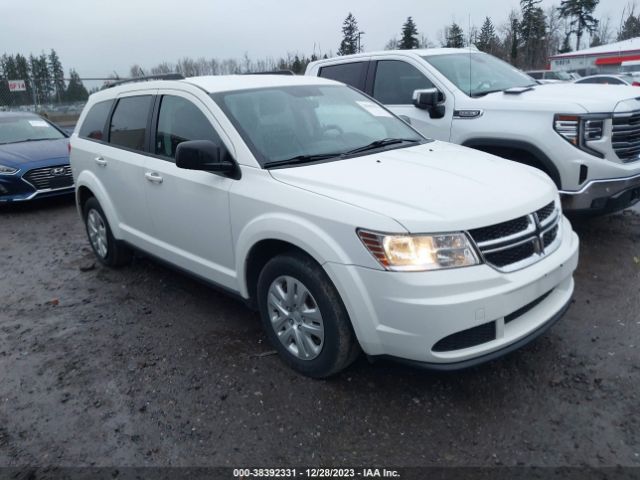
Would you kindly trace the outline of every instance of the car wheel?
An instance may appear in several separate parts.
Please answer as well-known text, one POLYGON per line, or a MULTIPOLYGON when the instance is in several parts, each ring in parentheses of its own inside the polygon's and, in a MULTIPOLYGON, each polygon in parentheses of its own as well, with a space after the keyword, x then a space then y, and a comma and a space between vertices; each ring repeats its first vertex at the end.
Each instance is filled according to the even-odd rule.
POLYGON ((112 267, 117 267, 122 266, 130 262, 132 254, 131 250, 125 245, 114 238, 105 215, 98 201, 94 198, 90 198, 85 204, 83 208, 84 218, 86 229, 90 244, 99 261, 105 265, 112 267))
POLYGON ((336 289, 322 268, 312 259, 302 254, 285 254, 273 258, 265 266, 259 276, 257 290, 259 308, 262 322, 268 337, 284 361, 294 369, 305 375, 316 378, 324 378, 336 374, 354 361, 360 351, 345 307, 336 289))

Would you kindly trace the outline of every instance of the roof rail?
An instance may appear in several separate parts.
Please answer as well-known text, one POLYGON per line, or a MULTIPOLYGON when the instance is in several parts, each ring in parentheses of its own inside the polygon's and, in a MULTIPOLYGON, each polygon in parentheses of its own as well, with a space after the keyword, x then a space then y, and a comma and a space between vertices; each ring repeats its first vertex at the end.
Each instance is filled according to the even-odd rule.
POLYGON ((109 83, 103 88, 111 88, 119 85, 138 82, 156 80, 180 80, 185 78, 182 74, 176 73, 169 73, 167 74, 162 74, 129 78, 130 79, 117 80, 109 83))
POLYGON ((295 76, 296 74, 292 70, 284 69, 282 70, 267 71, 257 72, 247 72, 243 74, 245 75, 288 75, 295 76))

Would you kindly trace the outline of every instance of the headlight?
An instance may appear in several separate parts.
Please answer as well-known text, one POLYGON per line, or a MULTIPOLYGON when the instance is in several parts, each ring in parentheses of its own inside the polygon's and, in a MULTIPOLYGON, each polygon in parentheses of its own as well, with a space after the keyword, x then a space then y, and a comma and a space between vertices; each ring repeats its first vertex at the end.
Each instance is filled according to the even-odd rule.
POLYGON ((358 230, 358 235, 367 249, 385 269, 396 271, 423 271, 477 265, 480 261, 466 235, 462 233, 457 233, 426 235, 390 235, 362 230, 358 230))
POLYGON ((604 136, 605 120, 610 117, 599 115, 567 115, 559 114, 554 116, 554 130, 564 138, 575 146, 593 155, 604 158, 602 153, 589 147, 589 142, 601 140, 604 136))
POLYGON ((3 174, 8 175, 16 173, 18 170, 18 169, 2 165, 0 165, 0 174, 3 174))

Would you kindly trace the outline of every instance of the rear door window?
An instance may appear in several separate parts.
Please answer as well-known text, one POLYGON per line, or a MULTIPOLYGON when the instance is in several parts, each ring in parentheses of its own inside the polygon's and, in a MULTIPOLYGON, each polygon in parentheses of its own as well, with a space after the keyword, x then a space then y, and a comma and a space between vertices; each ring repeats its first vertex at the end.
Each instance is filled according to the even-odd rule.
POLYGON ((109 135, 109 143, 122 147, 137 151, 145 151, 146 129, 153 98, 151 95, 142 95, 122 98, 118 101, 111 120, 109 135))
POLYGON ((84 120, 79 131, 79 137, 96 140, 103 140, 103 133, 107 122, 107 118, 112 107, 113 101, 109 99, 109 101, 98 102, 91 107, 84 120))
POLYGON ((341 82, 364 91, 364 83, 368 62, 351 62, 353 63, 348 63, 323 67, 320 69, 319 76, 341 82))

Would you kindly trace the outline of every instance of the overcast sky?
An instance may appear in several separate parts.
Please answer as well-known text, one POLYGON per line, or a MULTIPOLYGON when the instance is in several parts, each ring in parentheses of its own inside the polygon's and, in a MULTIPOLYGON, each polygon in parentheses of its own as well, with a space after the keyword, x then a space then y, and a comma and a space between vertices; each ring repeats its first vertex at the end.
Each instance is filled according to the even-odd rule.
MULTIPOLYGON (((487 14, 498 28, 504 23, 511 8, 519 8, 519 0, 394 0, 386 1, 364 0, 273 0, 269 1, 251 0, 24 0, 16 1, 0 0, 0 52, 29 54, 56 49, 66 69, 75 68, 82 77, 104 76, 114 71, 127 76, 130 65, 137 63, 148 68, 162 61, 174 62, 181 57, 240 58, 247 52, 251 58, 282 56, 288 52, 312 53, 314 49, 324 52, 337 50, 341 37, 341 24, 349 11, 353 12, 361 29, 366 32, 363 42, 367 50, 381 50, 387 41, 398 34, 407 16, 413 16, 420 31, 433 42, 437 42, 444 25, 456 20, 466 31, 470 15, 472 24, 480 26, 487 14)), ((622 10, 629 0, 601 0, 597 13, 599 17, 610 16, 613 28, 617 29, 622 10)), ((560 1, 543 0, 544 9, 560 1)))

